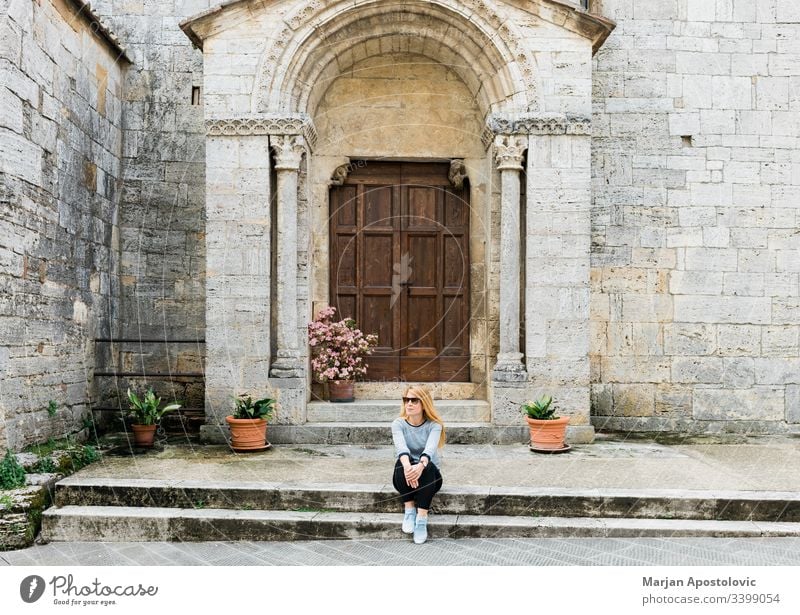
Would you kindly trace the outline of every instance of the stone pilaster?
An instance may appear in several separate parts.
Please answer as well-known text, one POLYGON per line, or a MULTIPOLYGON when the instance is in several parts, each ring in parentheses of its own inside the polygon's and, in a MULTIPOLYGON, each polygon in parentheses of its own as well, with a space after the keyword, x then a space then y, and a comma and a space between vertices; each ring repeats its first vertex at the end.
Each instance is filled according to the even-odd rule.
POLYGON ((519 347, 520 317, 519 309, 520 299, 520 175, 524 153, 527 145, 527 139, 516 135, 498 135, 494 141, 496 163, 501 175, 501 223, 500 252, 501 270, 500 274, 499 351, 492 378, 497 381, 520 382, 526 379, 525 369, 522 360, 523 355, 519 347))
POLYGON ((298 177, 302 156, 306 149, 305 139, 300 135, 281 135, 270 137, 270 143, 275 153, 275 168, 277 179, 277 289, 276 305, 278 326, 276 332, 277 344, 276 356, 271 368, 270 376, 280 378, 301 378, 304 373, 298 339, 297 304, 298 194, 298 177))
POLYGON ((232 411, 233 397, 247 391, 255 397, 269 395, 268 373, 270 350, 270 290, 271 230, 270 201, 274 188, 270 182, 270 155, 268 135, 251 134, 230 136, 207 134, 205 143, 206 161, 206 251, 206 350, 205 395, 206 424, 201 429, 201 436, 207 441, 226 442, 228 431, 223 418, 232 411))

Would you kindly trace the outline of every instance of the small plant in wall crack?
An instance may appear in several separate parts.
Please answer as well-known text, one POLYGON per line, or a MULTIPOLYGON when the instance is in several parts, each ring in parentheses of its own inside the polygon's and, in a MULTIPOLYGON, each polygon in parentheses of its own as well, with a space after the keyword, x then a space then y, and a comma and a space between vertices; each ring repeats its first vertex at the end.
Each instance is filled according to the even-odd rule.
POLYGON ((57 403, 53 400, 48 401, 47 411, 49 416, 51 417, 55 417, 57 413, 58 407, 57 403))
POLYGON ((57 469, 55 464, 52 458, 48 457, 42 457, 36 465, 34 470, 38 473, 55 473, 57 469))

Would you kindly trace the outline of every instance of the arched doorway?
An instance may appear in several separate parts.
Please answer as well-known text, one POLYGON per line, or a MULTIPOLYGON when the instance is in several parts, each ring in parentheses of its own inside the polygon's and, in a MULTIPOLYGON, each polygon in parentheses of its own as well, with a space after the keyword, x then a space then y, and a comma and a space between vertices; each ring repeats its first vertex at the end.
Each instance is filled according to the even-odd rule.
MULTIPOLYGON (((381 0, 311 0, 279 4, 240 0, 209 11, 181 26, 205 50, 207 272, 209 374, 206 389, 207 417, 218 422, 232 390, 243 390, 254 381, 279 393, 280 421, 294 426, 306 422, 309 378, 305 323, 331 299, 330 189, 343 179, 337 170, 359 160, 434 163, 462 159, 469 178, 469 272, 470 386, 482 386, 485 397, 450 395, 450 399, 486 399, 490 404, 493 425, 518 424, 518 401, 546 387, 563 397, 565 410, 588 424, 588 298, 590 173, 591 55, 614 26, 573 6, 550 0, 511 5, 490 0, 426 0, 392 3, 381 0), (524 344, 520 344, 520 314, 524 311, 524 344), (526 178, 528 191, 522 204, 520 181, 526 178), (526 228, 520 228, 520 208, 526 212, 526 228)), ((393 395, 391 387, 374 387, 375 395, 393 395)))

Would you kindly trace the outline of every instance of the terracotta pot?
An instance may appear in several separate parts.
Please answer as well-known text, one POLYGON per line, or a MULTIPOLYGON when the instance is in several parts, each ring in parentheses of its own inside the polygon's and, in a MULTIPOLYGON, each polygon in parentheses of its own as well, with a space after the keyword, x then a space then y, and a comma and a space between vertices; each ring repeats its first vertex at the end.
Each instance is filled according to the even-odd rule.
POLYGON ((530 430, 531 446, 535 448, 546 449, 562 449, 565 445, 565 440, 566 430, 570 417, 566 416, 551 420, 543 420, 533 419, 526 417, 530 430))
POLYGON ((231 447, 236 451, 251 451, 264 449, 266 445, 267 420, 263 419, 236 419, 231 416, 227 416, 226 420, 230 428, 231 434, 231 447))
POLYGON ((329 398, 331 402, 342 403, 354 402, 354 380, 331 380, 328 382, 329 388, 329 398))
POLYGON ((146 425, 132 424, 131 426, 134 436, 134 442, 135 446, 145 448, 153 447, 156 429, 157 429, 157 425, 146 425))

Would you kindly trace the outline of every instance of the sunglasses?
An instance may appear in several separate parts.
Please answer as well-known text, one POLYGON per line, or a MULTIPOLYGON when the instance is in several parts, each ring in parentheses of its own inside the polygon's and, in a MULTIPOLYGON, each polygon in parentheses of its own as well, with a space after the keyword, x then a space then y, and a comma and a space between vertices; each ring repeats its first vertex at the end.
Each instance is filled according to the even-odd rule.
POLYGON ((404 397, 403 396, 402 401, 404 405, 408 403, 413 403, 415 404, 421 401, 419 398, 413 397, 404 397))

